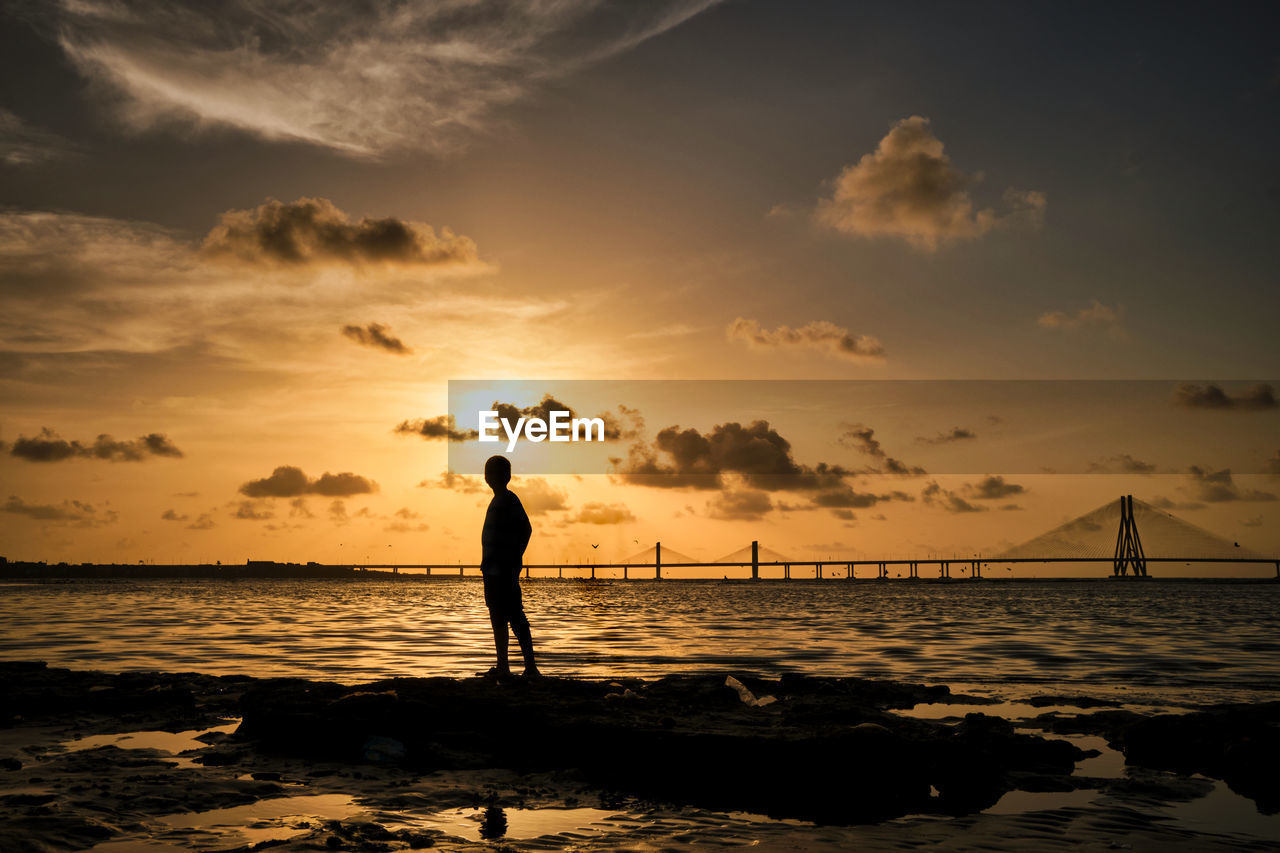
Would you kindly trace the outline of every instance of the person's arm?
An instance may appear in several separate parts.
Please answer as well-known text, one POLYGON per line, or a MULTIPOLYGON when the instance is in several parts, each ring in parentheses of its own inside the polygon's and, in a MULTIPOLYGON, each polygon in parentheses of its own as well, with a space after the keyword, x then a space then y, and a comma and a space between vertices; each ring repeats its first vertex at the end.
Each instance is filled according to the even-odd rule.
POLYGON ((513 501, 512 514, 512 541, 513 549, 518 559, 523 560, 523 555, 531 538, 532 526, 528 516, 521 502, 517 499, 513 501))

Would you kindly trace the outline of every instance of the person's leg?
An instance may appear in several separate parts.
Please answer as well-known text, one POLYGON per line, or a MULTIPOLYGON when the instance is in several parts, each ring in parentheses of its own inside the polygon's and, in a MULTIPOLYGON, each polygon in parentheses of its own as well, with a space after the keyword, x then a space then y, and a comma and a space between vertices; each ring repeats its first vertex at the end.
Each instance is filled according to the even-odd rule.
POLYGON ((498 578, 485 575, 483 579, 485 600, 488 607, 494 642, 497 661, 496 672, 500 675, 509 674, 508 652, 509 644, 507 627, 508 621, 504 591, 498 578))
POLYGON ((530 626, 522 605, 522 595, 517 578, 513 582, 512 597, 510 603, 509 620, 521 650, 525 666, 524 671, 526 675, 538 675, 539 671, 536 665, 530 626))
POLYGON ((510 674, 508 658, 509 639, 507 626, 508 622, 506 616, 495 610, 490 610, 490 619, 494 640, 497 663, 496 668, 498 675, 510 674))

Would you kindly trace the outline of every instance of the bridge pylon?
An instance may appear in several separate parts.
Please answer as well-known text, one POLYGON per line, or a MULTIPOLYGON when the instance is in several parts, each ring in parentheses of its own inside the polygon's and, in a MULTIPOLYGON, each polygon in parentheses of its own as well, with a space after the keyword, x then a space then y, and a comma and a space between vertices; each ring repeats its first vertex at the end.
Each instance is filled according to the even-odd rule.
POLYGON ((1132 495, 1120 497, 1121 515, 1113 562, 1113 576, 1126 576, 1128 569, 1132 568, 1134 577, 1147 577, 1146 560, 1134 518, 1133 501, 1132 495))

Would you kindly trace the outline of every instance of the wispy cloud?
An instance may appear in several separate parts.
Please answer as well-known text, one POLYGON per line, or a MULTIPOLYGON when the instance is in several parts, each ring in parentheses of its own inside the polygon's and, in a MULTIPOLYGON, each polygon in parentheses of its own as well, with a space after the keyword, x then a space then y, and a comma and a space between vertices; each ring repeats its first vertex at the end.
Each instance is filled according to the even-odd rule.
POLYGON ((952 443, 960 441, 972 440, 977 438, 977 434, 969 428, 953 427, 951 430, 939 433, 933 437, 920 436, 915 439, 918 443, 935 445, 952 443))
POLYGON ((1262 410, 1277 408, 1278 403, 1273 388, 1268 384, 1258 384, 1235 394, 1227 392, 1221 386, 1213 384, 1200 385, 1193 383, 1183 383, 1176 388, 1172 401, 1177 405, 1188 408, 1262 410))
POLYGON ((525 98, 539 87, 630 48, 679 24, 713 4, 713 0, 664 0, 615 6, 588 0, 562 0, 512 4, 490 0, 374 0, 358 4, 290 4, 287 8, 245 0, 211 5, 194 0, 157 7, 142 0, 81 0, 60 4, 48 13, 62 49, 85 76, 122 96, 113 99, 121 121, 139 131, 170 125, 189 128, 233 127, 266 139, 308 142, 354 156, 375 157, 399 148, 447 152, 462 146, 470 135, 490 128, 495 108, 525 98))
POLYGON ((76 146, 58 135, 25 122, 20 117, 4 108, 0 108, 0 163, 15 167, 36 165, 69 156, 77 152, 76 146))
POLYGON ((391 335, 389 327, 379 323, 370 323, 364 327, 354 324, 344 325, 341 329, 341 334, 361 345, 380 349, 399 355, 406 355, 411 353, 411 349, 404 344, 400 339, 391 335))
POLYGON ((729 341, 746 343, 749 348, 770 350, 787 349, 814 349, 835 357, 857 362, 882 363, 885 359, 885 349, 877 338, 866 335, 853 336, 847 329, 826 321, 816 321, 794 328, 784 325, 771 329, 762 328, 756 320, 738 317, 725 329, 729 341))
POLYGON ((1043 328, 1072 331, 1088 328, 1102 328, 1114 337, 1124 338, 1123 318, 1124 310, 1123 306, 1110 307, 1095 299, 1088 306, 1072 312, 1056 311, 1045 312, 1037 318, 1037 325, 1043 328))
POLYGON ((55 504, 28 503, 16 496, 10 496, 4 504, 0 505, 0 511, 23 516, 38 521, 66 524, 79 527, 96 527, 116 523, 118 516, 116 511, 108 509, 102 510, 87 502, 76 500, 65 500, 55 504))
POLYGON ((1187 470, 1186 485, 1178 487, 1194 500, 1209 503, 1215 503, 1239 501, 1250 502, 1270 502, 1278 499, 1274 493, 1251 489, 1241 489, 1235 482, 1230 469, 1214 470, 1200 466, 1192 466, 1187 470))
POLYGON ((1043 192, 1008 189, 1003 196, 1008 210, 1001 214, 990 208, 977 210, 968 189, 978 180, 956 169, 944 151, 943 144, 931 131, 929 119, 915 115, 896 122, 874 151, 865 155, 855 164, 845 167, 836 179, 832 196, 821 201, 816 211, 817 221, 828 228, 853 236, 899 238, 924 251, 933 252, 946 243, 975 239, 1000 226, 1021 223, 1039 228, 1047 202, 1043 192))
POLYGON ((588 502, 582 506, 572 518, 572 522, 600 525, 610 525, 630 523, 636 521, 636 517, 626 505, 618 503, 588 502))

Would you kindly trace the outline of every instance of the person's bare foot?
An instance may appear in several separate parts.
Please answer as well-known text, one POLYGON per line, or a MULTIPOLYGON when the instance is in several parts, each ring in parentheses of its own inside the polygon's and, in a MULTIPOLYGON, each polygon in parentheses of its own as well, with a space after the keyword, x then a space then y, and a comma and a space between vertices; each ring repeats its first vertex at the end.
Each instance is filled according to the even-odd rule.
POLYGON ((538 678, 542 677, 542 673, 540 671, 535 665, 527 665, 523 672, 523 677, 528 678, 538 678))
POLYGON ((509 680, 514 676, 509 668, 495 666, 482 675, 482 677, 494 679, 500 681, 509 680))

